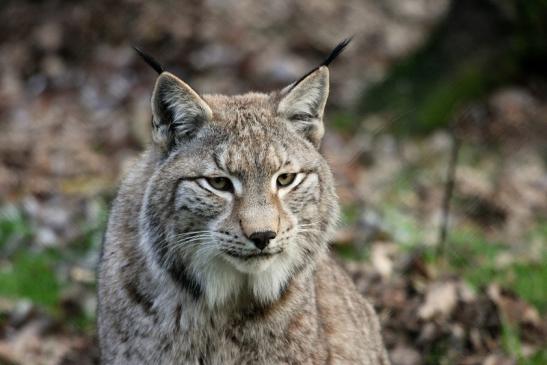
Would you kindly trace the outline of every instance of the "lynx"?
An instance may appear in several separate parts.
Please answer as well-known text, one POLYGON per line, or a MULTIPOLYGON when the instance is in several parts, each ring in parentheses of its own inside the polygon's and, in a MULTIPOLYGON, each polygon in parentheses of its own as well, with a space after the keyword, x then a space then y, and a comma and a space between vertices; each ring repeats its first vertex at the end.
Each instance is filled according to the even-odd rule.
POLYGON ((345 41, 336 47, 324 63, 282 90, 269 93, 251 93, 233 96, 199 94, 148 56, 140 53, 159 74, 151 98, 152 122, 152 142, 124 179, 112 208, 103 246, 99 270, 98 331, 102 364, 389 364, 380 333, 379 321, 373 309, 357 291, 351 280, 328 253, 328 241, 332 236, 338 216, 338 205, 331 171, 318 149, 324 132, 323 117, 329 89, 329 64, 349 42, 345 41))

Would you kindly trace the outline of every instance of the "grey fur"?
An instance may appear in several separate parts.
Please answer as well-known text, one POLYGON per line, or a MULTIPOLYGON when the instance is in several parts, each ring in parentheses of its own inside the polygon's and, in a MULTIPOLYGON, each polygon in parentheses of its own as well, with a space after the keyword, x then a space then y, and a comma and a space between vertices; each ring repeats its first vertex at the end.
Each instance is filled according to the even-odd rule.
POLYGON ((324 65, 308 75, 293 88, 269 94, 252 93, 236 96, 208 95, 200 96, 173 75, 163 72, 158 79, 152 100, 154 142, 133 167, 125 178, 112 208, 100 262, 98 326, 102 364, 389 364, 381 338, 378 320, 371 306, 359 295, 350 279, 328 254, 328 243, 338 218, 338 206, 331 171, 317 149, 323 134, 323 113, 328 93, 328 69, 324 65), (262 252, 248 238, 252 232, 274 231, 277 235, 262 252), (203 177, 224 176, 231 179, 234 192, 218 191, 203 177), (286 189, 275 184, 279 173, 299 173, 286 189))

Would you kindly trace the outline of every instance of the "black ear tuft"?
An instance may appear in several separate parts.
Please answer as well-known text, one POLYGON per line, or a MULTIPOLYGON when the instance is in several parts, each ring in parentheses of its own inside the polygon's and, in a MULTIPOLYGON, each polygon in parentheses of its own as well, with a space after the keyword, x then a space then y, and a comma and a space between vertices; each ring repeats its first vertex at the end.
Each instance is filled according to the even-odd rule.
POLYGON ((336 46, 330 54, 323 62, 320 66, 329 66, 329 64, 337 58, 351 41, 353 37, 353 36, 350 37, 345 39, 336 46))
POLYGON ((142 50, 135 46, 133 46, 133 47, 137 53, 141 56, 146 63, 159 74, 160 74, 165 71, 164 70, 160 63, 151 56, 143 52, 142 50))
POLYGON ((337 45, 325 60, 321 64, 310 71, 303 76, 295 82, 289 86, 289 90, 291 90, 303 80, 319 68, 323 66, 327 66, 328 67, 330 63, 339 56, 346 47, 352 40, 353 36, 345 39, 337 45))

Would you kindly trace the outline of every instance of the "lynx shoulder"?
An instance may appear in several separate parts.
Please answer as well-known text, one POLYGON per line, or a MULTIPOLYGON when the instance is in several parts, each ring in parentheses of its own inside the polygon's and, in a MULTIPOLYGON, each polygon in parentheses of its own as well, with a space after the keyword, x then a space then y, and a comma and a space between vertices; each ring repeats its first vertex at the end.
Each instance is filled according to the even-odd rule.
POLYGON ((153 142, 124 179, 111 211, 100 262, 98 324, 102 364, 388 364, 377 318, 372 308, 360 295, 349 278, 328 254, 328 243, 338 217, 338 206, 331 171, 318 150, 324 131, 323 116, 329 90, 329 64, 344 47, 346 43, 338 46, 323 64, 282 90, 269 93, 250 93, 238 96, 200 95, 171 73, 166 72, 147 55, 147 60, 159 73, 151 100, 153 142))

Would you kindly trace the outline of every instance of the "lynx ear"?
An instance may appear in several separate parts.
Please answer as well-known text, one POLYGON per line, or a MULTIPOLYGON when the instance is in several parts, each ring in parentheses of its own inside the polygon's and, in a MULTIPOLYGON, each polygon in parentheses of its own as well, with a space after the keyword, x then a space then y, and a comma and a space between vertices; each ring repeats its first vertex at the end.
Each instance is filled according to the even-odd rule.
POLYGON ((287 119, 296 130, 318 147, 324 132, 323 119, 324 110, 329 92, 329 72, 327 66, 321 66, 310 73, 296 83, 288 86, 281 93, 282 97, 277 109, 278 114, 283 118, 287 119))
POLYGON ((160 146, 163 150, 167 150, 173 146, 193 136, 203 124, 212 118, 212 112, 210 108, 200 96, 185 83, 172 74, 167 72, 161 73, 156 82, 151 101, 153 117, 153 141, 160 146))

